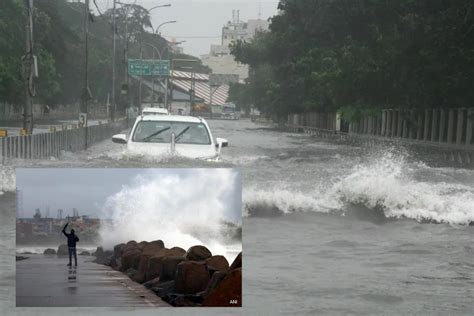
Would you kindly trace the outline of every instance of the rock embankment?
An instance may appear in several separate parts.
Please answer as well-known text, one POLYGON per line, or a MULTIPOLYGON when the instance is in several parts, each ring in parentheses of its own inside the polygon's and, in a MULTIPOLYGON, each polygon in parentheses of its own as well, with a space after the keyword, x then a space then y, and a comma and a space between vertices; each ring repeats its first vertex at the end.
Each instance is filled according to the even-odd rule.
POLYGON ((225 257, 218 255, 213 255, 205 246, 197 245, 185 250, 178 247, 166 248, 162 240, 157 240, 150 242, 141 242, 131 241, 115 245, 113 250, 104 250, 99 246, 94 254, 96 258, 95 262, 109 266, 128 275, 134 281, 142 284, 164 300, 174 306, 238 307, 242 306, 242 254, 241 252, 230 266, 225 257))

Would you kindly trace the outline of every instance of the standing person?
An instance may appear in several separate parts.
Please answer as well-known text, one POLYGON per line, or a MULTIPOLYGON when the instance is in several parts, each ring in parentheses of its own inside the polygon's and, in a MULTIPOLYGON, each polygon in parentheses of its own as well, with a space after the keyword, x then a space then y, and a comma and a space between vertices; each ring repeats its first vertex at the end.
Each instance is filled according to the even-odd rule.
POLYGON ((69 223, 67 223, 64 227, 62 231, 65 236, 67 237, 68 241, 69 258, 69 262, 68 266, 72 266, 72 256, 74 253, 75 265, 76 267, 77 265, 77 257, 76 246, 76 242, 79 242, 79 238, 75 235, 75 230, 71 229, 70 233, 68 235, 65 230, 69 223))

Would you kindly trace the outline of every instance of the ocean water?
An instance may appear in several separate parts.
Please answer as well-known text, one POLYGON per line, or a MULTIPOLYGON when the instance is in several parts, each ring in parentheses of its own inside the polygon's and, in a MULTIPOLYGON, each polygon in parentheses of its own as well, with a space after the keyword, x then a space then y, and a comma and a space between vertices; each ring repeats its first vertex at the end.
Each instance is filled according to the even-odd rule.
MULTIPOLYGON (((42 167, 234 167, 241 170, 243 185, 244 308, 241 313, 269 315, 280 314, 300 315, 331 314, 414 314, 469 315, 474 313, 474 226, 468 225, 474 221, 474 171, 450 168, 435 168, 415 159, 413 153, 402 148, 386 147, 368 149, 328 143, 306 135, 284 133, 246 121, 210 121, 214 136, 229 139, 230 147, 224 149, 223 161, 217 164, 165 157, 148 157, 130 156, 123 148, 108 141, 97 145, 85 152, 73 154, 66 153, 62 159, 28 163, 17 161, 0 168, 0 188, 7 193, 0 197, 2 208, 10 208, 14 203, 12 168, 19 165, 42 167)), ((8 270, 8 261, 1 261, 7 278, 2 285, 11 286, 9 277, 13 270, 8 270)), ((1 251, 2 256, 15 248, 8 243, 1 251)), ((217 314, 229 314, 225 311, 212 310, 217 314)), ((2 227, 7 227, 9 222, 2 219, 2 227)), ((12 296, 6 295, 1 298, 7 300, 12 296)))

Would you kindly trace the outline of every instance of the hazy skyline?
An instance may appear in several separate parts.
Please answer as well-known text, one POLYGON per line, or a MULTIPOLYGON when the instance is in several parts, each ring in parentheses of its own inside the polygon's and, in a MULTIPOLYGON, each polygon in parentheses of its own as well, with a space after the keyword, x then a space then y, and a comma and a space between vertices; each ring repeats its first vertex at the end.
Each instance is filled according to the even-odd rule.
MULTIPOLYGON (((187 41, 181 45, 184 49, 185 53, 199 57, 209 53, 211 44, 221 44, 221 34, 222 28, 228 21, 232 20, 232 10, 240 10, 240 20, 245 21, 258 18, 260 13, 261 18, 265 20, 273 16, 277 13, 278 0, 266 0, 262 1, 250 0, 221 0, 217 1, 207 0, 123 0, 120 2, 129 3, 135 3, 149 9, 155 6, 163 4, 171 4, 172 7, 158 8, 150 12, 153 26, 155 28, 160 24, 166 21, 174 20, 178 23, 164 25, 160 30, 163 37, 170 41, 174 38, 178 41, 187 41)), ((112 8, 113 0, 97 1, 103 11, 112 8)))

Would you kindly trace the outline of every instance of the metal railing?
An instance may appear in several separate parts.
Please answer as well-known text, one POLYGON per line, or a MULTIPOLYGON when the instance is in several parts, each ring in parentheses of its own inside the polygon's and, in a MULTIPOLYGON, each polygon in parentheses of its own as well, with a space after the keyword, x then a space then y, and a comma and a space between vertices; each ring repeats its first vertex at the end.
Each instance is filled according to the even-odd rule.
POLYGON ((104 124, 92 126, 85 128, 75 128, 45 133, 21 136, 13 136, 0 138, 0 162, 3 163, 8 159, 48 159, 52 157, 60 158, 62 152, 74 152, 83 150, 88 146, 111 137, 114 134, 119 133, 129 127, 130 120, 124 119, 104 124))
MULTIPOLYGON (((463 147, 470 147, 474 146, 474 109, 459 108, 455 109, 437 109, 415 110, 406 110, 392 109, 382 110, 378 113, 362 117, 350 123, 348 127, 348 133, 386 138, 395 138, 418 142, 463 147)), ((341 121, 335 113, 306 113, 302 114, 293 114, 288 116, 288 126, 293 127, 304 127, 332 131, 341 131, 341 121)))
POLYGON ((420 111, 391 109, 382 111, 376 115, 364 117, 357 121, 350 124, 349 129, 350 133, 362 134, 386 137, 391 138, 400 138, 424 142, 437 143, 460 146, 474 146, 474 109, 457 108, 459 109, 428 109, 420 111))

